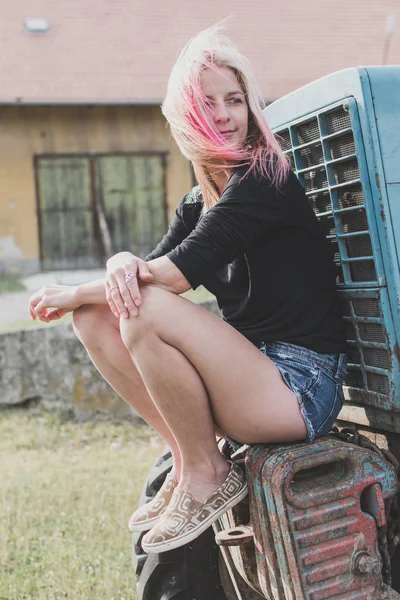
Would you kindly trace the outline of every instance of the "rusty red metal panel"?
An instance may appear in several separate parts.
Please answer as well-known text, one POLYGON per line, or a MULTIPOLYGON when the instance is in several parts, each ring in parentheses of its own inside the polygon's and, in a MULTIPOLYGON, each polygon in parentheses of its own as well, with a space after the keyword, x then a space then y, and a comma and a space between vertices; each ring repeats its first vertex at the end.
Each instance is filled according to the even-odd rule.
POLYGON ((256 446, 249 451, 246 464, 250 485, 250 504, 260 589, 266 598, 273 600, 324 600, 330 598, 346 600, 365 599, 376 600, 382 596, 381 556, 378 547, 378 526, 385 526, 384 500, 397 492, 397 480, 394 468, 382 458, 370 450, 327 437, 313 444, 273 447, 256 446))

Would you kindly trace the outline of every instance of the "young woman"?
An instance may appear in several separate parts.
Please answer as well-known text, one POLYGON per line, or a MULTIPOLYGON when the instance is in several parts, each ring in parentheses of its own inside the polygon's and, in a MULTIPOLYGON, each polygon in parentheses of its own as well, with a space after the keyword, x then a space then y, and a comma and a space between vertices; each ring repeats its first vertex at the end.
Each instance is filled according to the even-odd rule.
POLYGON ((326 239, 300 185, 262 115, 263 102, 246 59, 216 26, 199 34, 182 51, 172 71, 163 110, 182 153, 191 160, 200 185, 183 197, 167 234, 145 261, 125 251, 108 259, 105 279, 76 287, 48 286, 30 298, 30 316, 49 322, 73 310, 74 329, 98 370, 114 389, 162 436, 172 450, 174 468, 155 499, 131 515, 130 530, 149 530, 142 540, 146 552, 163 552, 191 541, 248 493, 243 472, 219 452, 215 431, 242 443, 311 441, 328 432, 343 404, 342 385, 346 364, 342 323, 337 304, 332 257, 326 239), (224 320, 179 296, 182 292, 202 284, 216 295, 224 320))

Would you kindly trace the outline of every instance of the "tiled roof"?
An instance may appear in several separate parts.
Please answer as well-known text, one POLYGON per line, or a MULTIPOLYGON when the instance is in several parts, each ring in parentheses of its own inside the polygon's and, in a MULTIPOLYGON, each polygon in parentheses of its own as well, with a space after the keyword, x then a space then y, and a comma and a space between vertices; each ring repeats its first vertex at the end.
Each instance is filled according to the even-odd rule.
POLYGON ((391 41, 388 63, 400 63, 400 5, 398 0, 192 0, 17 0, 2 0, 0 25, 0 102, 47 103, 126 103, 159 102, 164 94, 168 74, 180 48, 197 32, 222 18, 233 15, 227 33, 250 58, 266 99, 273 99, 330 72, 351 66, 382 63, 387 14, 397 14, 397 26, 391 41), (51 29, 50 33, 40 34, 26 33, 23 20, 34 17, 47 18, 51 29))

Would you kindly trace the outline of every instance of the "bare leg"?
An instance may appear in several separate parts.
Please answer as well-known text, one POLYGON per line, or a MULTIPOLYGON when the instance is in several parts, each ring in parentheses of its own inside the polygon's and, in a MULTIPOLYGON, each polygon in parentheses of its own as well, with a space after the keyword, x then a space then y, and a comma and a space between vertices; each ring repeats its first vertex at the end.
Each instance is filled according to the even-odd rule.
POLYGON ((214 425, 206 390, 194 367, 190 364, 180 351, 165 343, 154 333, 146 335, 146 343, 142 344, 137 340, 133 347, 132 356, 136 360, 145 385, 154 399, 162 399, 158 406, 168 426, 172 428, 182 457, 182 467, 180 484, 183 489, 190 490, 199 501, 205 500, 225 479, 229 469, 229 465, 219 452, 216 442, 214 425), (154 369, 155 357, 157 361, 157 369, 154 369), (156 370, 157 374, 151 373, 156 370))
POLYGON ((228 472, 228 464, 217 449, 214 431, 214 422, 232 437, 245 443, 303 440, 306 436, 306 428, 295 395, 287 388, 274 364, 234 329, 203 309, 180 297, 154 286, 147 286, 142 289, 143 302, 138 317, 120 321, 121 336, 137 367, 146 388, 176 440, 180 450, 182 462, 180 487, 191 492, 197 500, 203 501, 221 485, 228 472))
POLYGON ((73 319, 75 332, 78 338, 84 345, 93 363, 102 376, 111 386, 150 426, 154 428, 170 447, 173 457, 175 475, 179 481, 181 468, 181 456, 175 438, 149 395, 137 370, 128 352, 121 339, 118 320, 114 317, 106 305, 86 305, 74 312, 73 319))

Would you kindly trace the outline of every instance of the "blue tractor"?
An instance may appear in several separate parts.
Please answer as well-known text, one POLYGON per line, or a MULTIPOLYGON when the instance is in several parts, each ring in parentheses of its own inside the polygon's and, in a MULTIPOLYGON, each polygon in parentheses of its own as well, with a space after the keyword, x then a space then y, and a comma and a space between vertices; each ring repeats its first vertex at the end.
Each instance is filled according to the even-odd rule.
MULTIPOLYGON (((400 515, 398 474, 400 458, 400 78, 400 66, 347 69, 322 78, 274 102, 264 111, 267 121, 280 140, 333 249, 337 272, 337 286, 341 297, 348 344, 348 370, 345 382, 345 403, 333 432, 311 444, 242 447, 231 458, 244 462, 250 485, 250 498, 227 513, 206 533, 190 545, 161 555, 144 556, 138 536, 134 541, 134 556, 140 600, 255 600, 262 597, 271 600, 375 600, 400 598, 400 515)), ((142 498, 143 503, 155 494, 171 464, 168 453, 159 460, 148 479, 142 498)))

